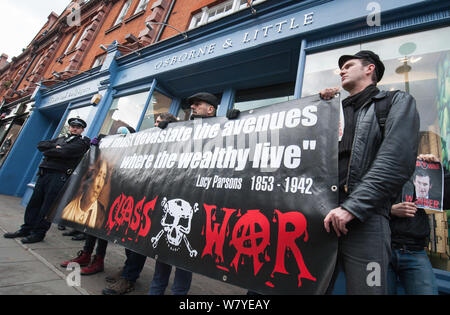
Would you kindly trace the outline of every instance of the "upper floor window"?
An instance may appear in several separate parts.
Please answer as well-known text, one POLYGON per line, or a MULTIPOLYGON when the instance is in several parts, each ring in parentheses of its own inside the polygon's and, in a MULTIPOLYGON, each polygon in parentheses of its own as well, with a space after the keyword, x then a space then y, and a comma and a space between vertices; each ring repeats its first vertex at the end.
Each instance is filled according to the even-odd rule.
POLYGON ((81 44, 81 42, 84 38, 88 31, 88 28, 86 27, 83 32, 74 48, 75 49, 79 49, 79 48, 81 44))
POLYGON ((92 66, 92 68, 94 68, 98 66, 102 65, 106 57, 106 54, 101 54, 103 55, 100 55, 96 57, 92 66))
POLYGON ((76 38, 77 34, 78 33, 74 33, 72 36, 72 37, 64 52, 65 55, 68 51, 69 51, 73 44, 76 38))
POLYGON ((252 6, 261 3, 267 0, 228 0, 209 8, 207 7, 203 7, 202 12, 195 14, 192 18, 188 29, 192 29, 201 25, 203 25, 231 14, 238 11, 249 7, 251 2, 252 6))
POLYGON ((149 2, 149 0, 140 0, 140 1, 134 13, 135 14, 136 14, 141 11, 145 10, 149 2))
POLYGON ((118 24, 122 23, 122 22, 127 14, 130 7, 131 7, 132 1, 133 0, 128 0, 124 5, 119 15, 114 24, 114 26, 118 25, 118 24))

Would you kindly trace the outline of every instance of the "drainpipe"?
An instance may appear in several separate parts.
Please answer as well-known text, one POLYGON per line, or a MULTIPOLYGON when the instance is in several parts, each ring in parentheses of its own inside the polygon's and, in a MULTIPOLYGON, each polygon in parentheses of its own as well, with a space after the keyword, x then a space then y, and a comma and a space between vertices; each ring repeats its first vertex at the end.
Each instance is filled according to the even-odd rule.
POLYGON ((31 61, 28 65, 25 71, 21 77, 17 85, 15 86, 14 91, 16 91, 18 87, 19 87, 22 82, 24 78, 28 72, 30 68, 37 56, 37 55, 35 52, 34 54, 31 61))
POLYGON ((165 18, 163 22, 164 23, 160 28, 156 38, 155 39, 154 43, 157 43, 162 35, 162 33, 164 30, 171 14, 173 10, 173 8, 175 4, 176 0, 173 0, 171 3, 171 4, 165 18))

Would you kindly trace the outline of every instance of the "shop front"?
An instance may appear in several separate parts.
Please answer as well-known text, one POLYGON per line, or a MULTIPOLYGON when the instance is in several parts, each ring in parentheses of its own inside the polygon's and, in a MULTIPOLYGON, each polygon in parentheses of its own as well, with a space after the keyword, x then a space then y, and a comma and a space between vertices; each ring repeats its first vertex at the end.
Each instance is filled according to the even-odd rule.
MULTIPOLYGON (((242 11, 181 34, 122 57, 117 53, 117 45, 110 44, 105 62, 98 73, 91 73, 89 77, 51 91, 43 92, 35 98, 35 109, 28 120, 9 155, 14 153, 15 159, 8 158, 0 170, 0 193, 27 197, 31 191, 33 178, 40 160, 35 148, 37 141, 59 135, 69 117, 78 116, 89 123, 85 135, 92 138, 100 134, 115 134, 120 126, 131 127, 137 131, 152 128, 157 114, 169 111, 181 120, 189 119, 186 97, 201 91, 213 93, 221 99, 217 115, 224 116, 228 109, 236 108, 242 111, 315 94, 327 87, 340 86, 340 80, 337 59, 344 54, 353 54, 362 49, 374 50, 386 65, 386 72, 379 85, 382 89, 407 91, 416 98, 421 121, 421 136, 420 153, 434 153, 449 167, 450 137, 450 113, 449 81, 450 45, 447 39, 450 33, 450 5, 444 1, 406 0, 393 1, 387 0, 377 1, 380 11, 369 6, 369 2, 356 0, 336 1, 284 1, 265 1, 258 6, 257 14, 242 11), (98 104, 91 104, 92 97, 98 94, 102 97, 98 104), (372 15, 379 25, 370 23, 372 15), (6 165, 10 171, 4 171, 6 165)), ((448 260, 442 269, 449 269, 448 260)), ((445 254, 449 254, 447 245, 445 254)))

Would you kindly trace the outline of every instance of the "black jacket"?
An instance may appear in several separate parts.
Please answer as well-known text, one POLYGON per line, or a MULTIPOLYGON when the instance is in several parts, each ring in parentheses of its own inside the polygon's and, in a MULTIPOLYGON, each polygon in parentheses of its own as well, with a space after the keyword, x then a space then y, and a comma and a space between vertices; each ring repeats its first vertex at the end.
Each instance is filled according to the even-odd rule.
POLYGON ((377 119, 373 100, 387 97, 387 91, 381 91, 373 99, 362 106, 358 113, 348 171, 347 186, 348 198, 340 205, 357 217, 360 221, 364 221, 375 213, 389 217, 392 201, 406 181, 414 174, 420 123, 415 101, 413 97, 404 92, 397 92, 392 99, 392 105, 385 123, 383 136, 377 119))
POLYGON ((69 170, 73 171, 83 156, 90 146, 90 140, 88 137, 76 136, 66 136, 62 137, 59 137, 55 139, 43 141, 39 142, 37 147, 39 151, 43 152, 44 158, 39 167, 45 169, 49 169, 66 173, 69 170), (59 145, 62 148, 55 148, 59 145))

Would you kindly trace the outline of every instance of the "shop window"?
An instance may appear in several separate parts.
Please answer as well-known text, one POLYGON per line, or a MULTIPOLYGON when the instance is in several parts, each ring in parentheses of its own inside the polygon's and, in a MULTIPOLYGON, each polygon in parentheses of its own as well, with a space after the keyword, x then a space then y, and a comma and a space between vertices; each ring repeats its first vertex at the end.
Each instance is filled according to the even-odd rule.
POLYGON ((122 9, 113 26, 115 26, 121 23, 124 19, 132 3, 132 0, 128 0, 124 5, 122 8, 122 9))
POLYGON ((269 86, 255 88, 237 91, 235 99, 234 108, 243 111, 274 104, 288 101, 294 99, 294 95, 295 85, 292 81, 288 83, 280 84, 269 86))
POLYGON ((170 107, 173 99, 157 91, 154 91, 149 104, 141 125, 139 130, 143 130, 155 127, 154 126, 155 120, 158 114, 165 113, 169 112, 170 107))
MULTIPOLYGON (((419 153, 431 153, 439 157, 447 167, 450 167, 450 110, 448 82, 450 67, 450 42, 442 39, 448 37, 450 27, 437 29, 389 38, 360 44, 348 47, 307 55, 302 95, 306 96, 318 93, 322 88, 340 86, 340 79, 337 61, 342 54, 353 54, 360 50, 372 50, 380 56, 386 68, 383 78, 378 84, 379 89, 390 90, 400 90, 408 92, 416 99, 417 107, 420 117, 420 129, 424 135, 420 144, 419 153)), ((345 98, 348 94, 343 90, 341 98, 345 98)))
POLYGON ((114 99, 109 110, 102 127, 100 131, 101 134, 109 135, 116 134, 117 129, 122 126, 131 127, 136 130, 140 118, 144 109, 146 101, 148 97, 148 91, 140 93, 114 99))
POLYGON ((7 120, 3 120, 0 124, 0 167, 2 166, 20 133, 21 130, 28 118, 31 108, 34 104, 34 102, 28 102, 19 104, 9 109, 8 112, 9 114, 7 120))
POLYGON ((84 130, 83 134, 87 134, 86 133, 89 129, 93 121, 93 119, 97 110, 97 107, 93 106, 86 106, 82 107, 76 108, 70 110, 62 127, 60 131, 58 136, 63 136, 67 134, 69 130, 68 121, 70 118, 74 118, 75 117, 83 119, 87 124, 87 128, 84 130))

